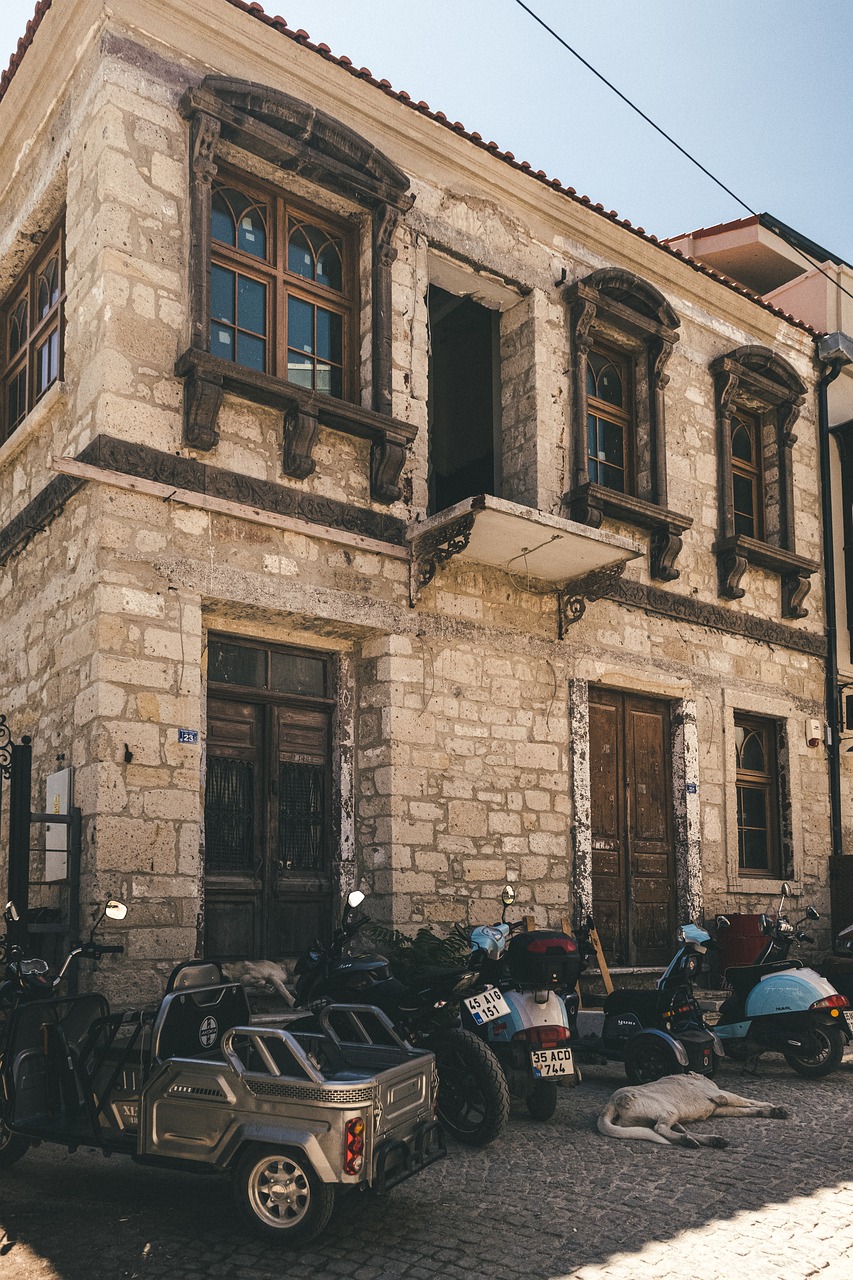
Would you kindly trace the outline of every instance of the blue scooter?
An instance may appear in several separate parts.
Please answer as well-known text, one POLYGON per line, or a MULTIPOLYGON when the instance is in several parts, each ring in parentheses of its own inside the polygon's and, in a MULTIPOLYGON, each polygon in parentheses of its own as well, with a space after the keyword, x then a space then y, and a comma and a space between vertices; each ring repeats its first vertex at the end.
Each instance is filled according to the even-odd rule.
MULTIPOLYGON (((761 915, 761 932, 768 940, 754 965, 727 968, 725 977, 733 992, 723 1004, 715 1031, 728 1057, 753 1064, 763 1052, 780 1052, 789 1066, 805 1077, 820 1078, 840 1066, 845 1044, 852 1036, 842 1013, 848 1006, 848 999, 815 970, 787 958, 793 941, 814 941, 799 928, 807 919, 818 920, 820 914, 810 905, 802 919, 792 925, 782 911, 791 888, 783 882, 780 902, 775 921, 767 915, 761 915)), ((729 923, 725 916, 719 916, 718 927, 726 928, 729 923)))
POLYGON ((580 972, 581 960, 575 940, 558 930, 526 930, 524 922, 506 923, 506 910, 515 900, 514 888, 507 884, 502 892, 503 918, 498 925, 476 927, 470 932, 471 946, 482 951, 481 978, 491 984, 483 993, 462 1000, 462 1026, 477 1033, 493 1051, 504 1071, 511 1095, 525 1101, 529 1114, 536 1120, 549 1120, 556 1108, 558 1083, 575 1086, 580 1080, 570 1045, 571 1033, 566 1008, 559 994, 573 988, 580 972))

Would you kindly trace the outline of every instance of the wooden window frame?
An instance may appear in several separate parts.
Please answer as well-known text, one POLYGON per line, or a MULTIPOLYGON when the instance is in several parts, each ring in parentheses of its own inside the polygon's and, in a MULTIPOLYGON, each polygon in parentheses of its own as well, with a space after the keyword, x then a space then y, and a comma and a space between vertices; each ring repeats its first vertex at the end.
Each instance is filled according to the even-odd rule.
POLYGON ((679 578, 675 562, 682 547, 682 533, 692 525, 693 518, 668 508, 665 424, 667 365, 679 337, 680 320, 662 293, 642 278, 622 268, 608 266, 566 287, 572 345, 572 453, 571 486, 562 499, 570 518, 598 529, 605 517, 649 531, 649 570, 651 577, 666 582, 679 578), (630 371, 631 479, 625 493, 592 481, 589 468, 587 375, 589 355, 593 350, 614 351, 630 371))
POLYGON ((175 374, 184 380, 184 445, 204 452, 215 448, 219 439, 218 419, 225 392, 271 407, 282 414, 282 473, 304 481, 317 468, 314 453, 320 426, 370 441, 370 499, 387 505, 403 498, 402 471, 418 426, 392 416, 392 268, 397 252, 394 242, 397 225, 414 201, 409 178, 372 143, 317 107, 269 86, 210 74, 181 98, 180 109, 190 125, 189 347, 176 359, 175 374), (257 157, 285 175, 291 170, 322 192, 343 198, 360 218, 358 260, 351 265, 361 281, 363 268, 370 262, 370 407, 363 403, 368 386, 362 384, 366 363, 361 347, 361 313, 349 339, 354 345, 349 401, 223 359, 210 352, 211 191, 221 165, 226 170, 235 166, 235 152, 257 157))
POLYGON ((16 281, 0 311, 0 444, 8 439, 22 424, 54 383, 61 381, 64 375, 65 299, 65 242, 63 214, 54 225, 28 266, 16 281), (55 254, 59 257, 59 296, 45 316, 32 325, 37 312, 39 273, 55 254), (58 334, 58 355, 56 376, 50 379, 44 387, 37 389, 37 354, 54 332, 58 334), (24 297, 27 301, 27 338, 13 357, 9 355, 11 317, 24 297), (25 413, 12 425, 9 421, 9 391, 12 381, 20 376, 25 371, 25 413))
POLYGON ((782 617, 801 619, 809 614, 803 603, 810 589, 810 579, 820 568, 819 563, 796 553, 793 447, 798 439, 793 429, 809 389, 793 367, 768 348, 749 344, 717 358, 709 365, 715 384, 718 433, 718 482, 719 526, 715 547, 720 595, 732 601, 743 598, 746 590, 739 584, 750 564, 780 575, 782 617), (732 456, 732 419, 749 416, 757 423, 759 450, 756 460, 761 486, 761 535, 751 536, 736 531, 732 475, 741 473, 732 456))
MULTIPOLYGON (((267 257, 262 259, 217 240, 210 234, 210 266, 218 265, 267 285, 267 358, 264 372, 289 383, 288 367, 287 301, 291 297, 296 297, 341 316, 343 329, 342 346, 342 392, 335 399, 350 401, 354 399, 357 385, 357 333, 360 310, 358 289, 356 233, 351 224, 325 211, 295 199, 284 189, 249 179, 238 170, 222 166, 214 184, 214 192, 220 188, 237 191, 251 201, 265 204, 270 211, 267 229, 267 257), (308 223, 332 234, 342 245, 342 288, 340 292, 292 272, 287 269, 289 226, 291 220, 308 223)), ((310 394, 315 388, 301 388, 310 394)), ((236 368, 248 368, 236 362, 236 368)))
POLYGON ((759 541, 764 541, 765 517, 765 490, 763 474, 762 435, 762 422, 757 414, 739 410, 731 415, 731 436, 734 437, 736 425, 746 427, 752 440, 754 462, 750 464, 732 454, 731 467, 732 504, 734 519, 743 514, 736 509, 734 486, 735 476, 740 476, 750 483, 753 507, 752 516, 754 531, 751 536, 759 541))
MULTIPOLYGON (((590 414, 619 428, 622 434, 622 448, 624 489, 611 492, 635 497, 636 473, 636 404, 634 392, 634 363, 629 352, 600 343, 595 343, 590 350, 589 357, 596 356, 602 357, 617 368, 622 378, 624 392, 623 403, 626 407, 621 410, 597 397, 587 395, 587 425, 590 414)), ((593 461, 600 466, 601 459, 592 457, 587 450, 587 468, 593 461)))
POLYGON ((766 795, 767 829, 767 864, 760 868, 750 868, 743 865, 741 858, 741 825, 738 814, 736 821, 738 836, 738 876, 744 878, 781 879, 782 857, 780 811, 780 793, 778 759, 778 742, 779 728, 778 721, 735 712, 733 727, 761 733, 764 740, 767 767, 763 773, 742 768, 739 762, 737 744, 735 777, 736 799, 739 800, 741 789, 760 790, 766 795))

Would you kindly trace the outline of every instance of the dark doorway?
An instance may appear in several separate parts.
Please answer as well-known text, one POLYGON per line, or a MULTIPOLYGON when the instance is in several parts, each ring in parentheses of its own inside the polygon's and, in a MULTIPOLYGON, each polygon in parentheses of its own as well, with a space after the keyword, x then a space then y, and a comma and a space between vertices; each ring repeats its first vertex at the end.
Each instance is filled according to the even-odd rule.
POLYGON ((498 362, 498 314, 469 299, 448 293, 437 286, 430 286, 428 296, 430 335, 429 400, 430 457, 429 462, 429 511, 434 514, 468 497, 484 493, 497 495, 499 487, 495 442, 497 397, 494 386, 498 362))
POLYGON ((328 937, 331 921, 332 890, 330 840, 332 701, 327 697, 328 673, 324 656, 211 637, 209 646, 206 786, 205 797, 205 955, 217 959, 277 959, 300 952, 317 937, 328 937))
POLYGON ((589 693, 593 913, 609 962, 624 965, 666 965, 675 945, 676 910, 675 860, 671 773, 670 705, 666 702, 591 686, 589 693))

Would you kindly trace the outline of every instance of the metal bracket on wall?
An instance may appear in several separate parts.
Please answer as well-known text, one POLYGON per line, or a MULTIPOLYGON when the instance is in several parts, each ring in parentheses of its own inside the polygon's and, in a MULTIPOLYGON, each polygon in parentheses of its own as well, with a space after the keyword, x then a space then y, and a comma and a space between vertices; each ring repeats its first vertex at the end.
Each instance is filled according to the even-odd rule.
POLYGON ((433 579, 438 569, 467 548, 474 525, 475 515, 472 511, 441 527, 413 539, 411 546, 410 577, 410 606, 414 608, 422 591, 433 579))
POLYGON ((569 627, 581 619, 586 611, 587 604, 600 599, 607 591, 623 574, 626 564, 622 562, 596 570, 581 578, 566 584, 557 590, 558 610, 558 638, 563 640, 569 627))
POLYGON ((10 780, 11 776, 12 744, 11 735, 5 714, 0 713, 0 777, 10 780))

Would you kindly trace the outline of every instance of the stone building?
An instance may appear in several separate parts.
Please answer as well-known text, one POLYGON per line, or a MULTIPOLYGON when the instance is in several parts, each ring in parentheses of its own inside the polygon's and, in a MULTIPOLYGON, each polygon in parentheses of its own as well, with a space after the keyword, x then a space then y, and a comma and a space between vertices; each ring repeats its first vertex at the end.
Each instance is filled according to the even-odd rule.
POLYGON ((813 330, 630 224, 241 0, 43 0, 0 90, 0 558, 0 705, 16 738, 32 735, 37 803, 58 758, 71 767, 82 820, 82 913, 110 893, 130 901, 123 961, 110 963, 126 994, 153 994, 174 960, 196 952, 223 957, 290 955, 329 925, 354 882, 371 893, 371 913, 404 928, 494 919, 501 883, 513 881, 521 907, 544 923, 593 909, 613 961, 655 965, 671 952, 677 921, 721 910, 762 910, 787 877, 798 899, 827 900, 828 781, 824 746, 809 746, 810 722, 823 716, 824 632, 813 330))

